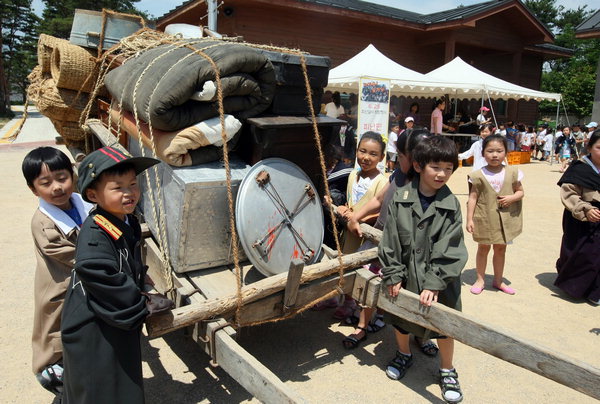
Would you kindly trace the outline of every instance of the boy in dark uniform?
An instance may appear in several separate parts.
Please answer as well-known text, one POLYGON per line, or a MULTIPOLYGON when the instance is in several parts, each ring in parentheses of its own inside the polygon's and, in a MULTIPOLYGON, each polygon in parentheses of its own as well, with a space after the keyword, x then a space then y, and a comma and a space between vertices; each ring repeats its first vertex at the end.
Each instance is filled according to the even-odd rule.
POLYGON ((63 403, 143 403, 144 399, 140 341, 142 324, 149 313, 146 307, 147 298, 144 294, 146 272, 141 259, 141 232, 139 224, 133 213, 141 195, 135 176, 159 161, 154 159, 127 156, 112 147, 103 147, 87 156, 80 164, 78 185, 84 200, 97 204, 82 225, 76 248, 76 261, 64 305, 61 330, 64 349, 64 390, 63 403))

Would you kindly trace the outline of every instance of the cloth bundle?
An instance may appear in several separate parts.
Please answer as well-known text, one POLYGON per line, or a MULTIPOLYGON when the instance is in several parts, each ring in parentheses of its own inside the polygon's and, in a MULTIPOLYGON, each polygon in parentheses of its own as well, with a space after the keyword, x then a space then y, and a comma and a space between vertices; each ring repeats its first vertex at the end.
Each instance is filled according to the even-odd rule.
MULTIPOLYGON (((217 160, 222 157, 222 143, 220 119, 215 117, 180 130, 168 132, 153 128, 153 136, 158 158, 173 166, 191 166, 217 160)), ((111 107, 110 113, 112 124, 116 128, 121 118, 120 125, 126 132, 140 140, 148 147, 152 147, 148 124, 140 121, 141 134, 138 131, 134 116, 129 112, 125 111, 121 114, 111 107)), ((224 116, 228 145, 231 150, 234 146, 237 136, 232 143, 232 140, 241 127, 241 122, 229 114, 224 116)))
POLYGON ((276 84, 275 73, 272 63, 260 52, 248 46, 235 43, 206 39, 208 40, 189 40, 160 46, 143 52, 108 73, 105 79, 105 84, 113 99, 122 103, 124 110, 137 111, 138 116, 145 122, 150 122, 154 128, 166 131, 174 131, 182 129, 218 115, 217 93, 207 100, 197 95, 205 89, 206 82, 215 82, 215 73, 209 60, 194 51, 199 50, 211 58, 219 69, 223 92, 224 112, 243 119, 255 116, 267 109, 272 101, 276 84))

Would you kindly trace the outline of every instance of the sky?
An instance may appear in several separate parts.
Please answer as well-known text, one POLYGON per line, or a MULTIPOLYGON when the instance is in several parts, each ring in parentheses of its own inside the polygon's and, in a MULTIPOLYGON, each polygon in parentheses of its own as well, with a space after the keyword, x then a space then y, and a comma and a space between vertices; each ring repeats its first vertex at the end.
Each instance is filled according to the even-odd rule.
MULTIPOLYGON (((369 0, 371 2, 404 9, 410 11, 422 14, 426 14, 455 8, 461 4, 466 6, 482 2, 486 0, 422 0, 418 1, 400 0, 369 0)), ((157 18, 165 14, 169 11, 184 3, 186 0, 141 0, 135 4, 138 9, 146 11, 151 15, 157 18)), ((587 4, 589 9, 594 7, 587 3, 594 2, 589 0, 558 0, 556 4, 562 5, 567 9, 574 9, 587 4)), ((34 9, 40 14, 43 9, 43 5, 42 0, 33 0, 34 9)))

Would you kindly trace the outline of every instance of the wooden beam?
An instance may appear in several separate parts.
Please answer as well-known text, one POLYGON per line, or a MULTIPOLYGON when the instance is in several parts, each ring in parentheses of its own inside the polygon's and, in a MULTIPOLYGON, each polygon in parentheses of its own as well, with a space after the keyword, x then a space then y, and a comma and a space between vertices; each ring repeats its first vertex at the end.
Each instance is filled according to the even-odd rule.
MULTIPOLYGON (((297 392, 285 384, 274 374, 235 341, 236 332, 224 318, 217 318, 212 321, 195 324, 191 334, 192 339, 199 344, 201 348, 215 360, 217 364, 231 376, 250 393, 261 401, 267 403, 301 403, 306 401, 297 392)), ((174 283, 177 288, 183 292, 190 292, 196 288, 187 278, 186 274, 175 274, 174 283)), ((155 272, 154 264, 158 258, 158 248, 152 239, 147 239, 150 271, 155 272)), ((199 304, 206 300, 202 294, 194 293, 189 296, 190 305, 199 304)))
POLYGON ((294 308, 296 301, 301 278, 302 272, 304 268, 304 261, 294 258, 290 264, 288 272, 287 280, 285 288, 283 304, 283 311, 288 312, 294 308))
POLYGON ((262 402, 275 404, 284 403, 305 403, 306 401, 302 396, 286 385, 274 374, 260 362, 240 346, 225 333, 219 331, 214 336, 216 361, 221 367, 250 393, 262 402))
MULTIPOLYGON (((149 318, 146 324, 150 337, 159 336, 190 325, 205 319, 221 315, 232 310, 237 306, 238 298, 237 294, 230 294, 219 298, 208 300, 202 303, 178 308, 164 315, 149 318)), ((241 296, 242 304, 246 304, 268 296, 284 289, 287 278, 287 273, 281 273, 246 286, 242 288, 241 296)), ((301 283, 305 283, 336 273, 339 269, 340 262, 336 259, 311 265, 305 268, 301 278, 301 283)), ((342 266, 349 268, 357 268, 367 263, 377 257, 377 249, 373 248, 342 257, 342 266)))
POLYGON ((362 233, 363 237, 373 242, 378 244, 380 241, 382 237, 382 230, 377 229, 367 224, 363 223, 360 224, 360 229, 362 233))
POLYGON ((558 353, 535 342, 517 336, 513 333, 442 305, 435 304, 429 308, 420 305, 419 296, 403 289, 397 298, 392 299, 385 293, 380 293, 381 283, 380 278, 372 278, 372 272, 361 268, 356 274, 354 297, 360 297, 358 292, 370 278, 368 292, 365 301, 367 306, 380 308, 389 313, 447 336, 484 352, 548 378, 596 399, 600 399, 600 370, 584 362, 574 359, 563 353, 558 353))
POLYGON ((104 146, 109 146, 129 155, 129 151, 122 146, 119 142, 118 138, 111 133, 104 125, 100 120, 96 119, 88 119, 85 123, 89 128, 96 136, 104 146))
MULTIPOLYGON (((282 293, 279 292, 255 302, 243 306, 240 313, 240 320, 242 324, 246 324, 264 321, 276 318, 280 316, 282 311, 282 293)), ((314 301, 335 289, 339 283, 339 276, 336 275, 316 280, 305 285, 300 286, 296 302, 296 307, 302 307, 309 303, 314 301)), ((351 294, 355 280, 355 270, 345 272, 342 290, 343 294, 351 294)))

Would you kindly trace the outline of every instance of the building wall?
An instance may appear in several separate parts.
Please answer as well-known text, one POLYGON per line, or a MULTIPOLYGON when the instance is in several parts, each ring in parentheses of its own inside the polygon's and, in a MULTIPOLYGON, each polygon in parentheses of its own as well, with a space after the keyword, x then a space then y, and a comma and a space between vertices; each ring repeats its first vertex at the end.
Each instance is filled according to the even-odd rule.
MULTIPOLYGON (((245 0, 228 0, 226 6, 233 11, 229 16, 220 8, 217 29, 222 34, 243 36, 245 41, 301 49, 317 55, 330 56, 333 68, 358 53, 371 43, 383 53, 404 66, 422 73, 426 73, 444 64, 446 55, 445 42, 453 38, 456 42, 455 54, 482 71, 503 79, 534 89, 539 89, 543 59, 539 56, 521 53, 520 62, 515 65, 514 53, 522 51, 527 34, 536 33, 528 28, 514 11, 499 13, 478 21, 474 27, 464 27, 423 32, 399 26, 383 25, 371 19, 355 18, 345 15, 336 16, 307 10, 282 7, 276 3, 256 3, 245 0)), ((498 116, 499 120, 532 121, 537 117, 537 102, 511 101, 507 104, 506 113, 498 116)), ((206 12, 200 9, 196 14, 183 15, 176 21, 198 24, 199 17, 206 12)), ((474 110, 478 108, 474 100, 474 110)))

